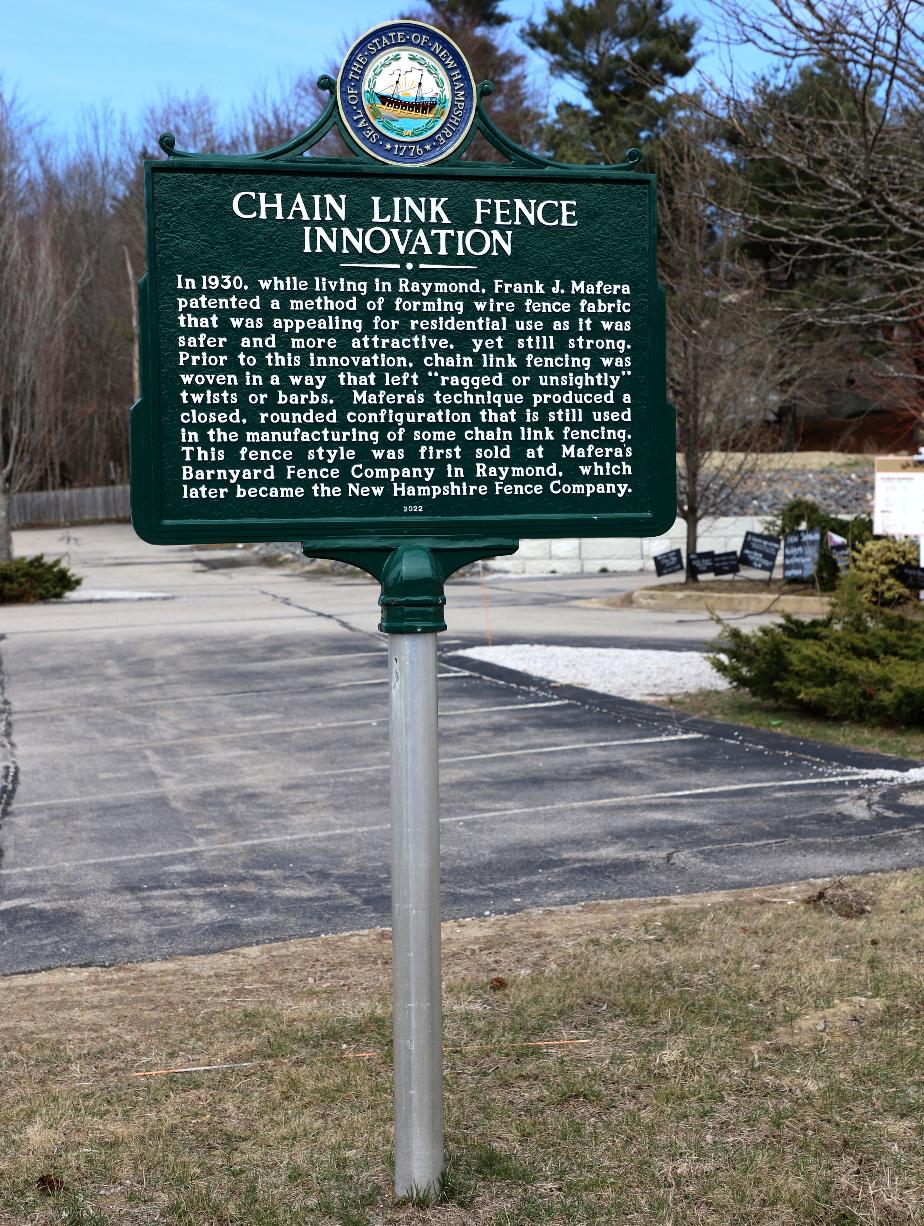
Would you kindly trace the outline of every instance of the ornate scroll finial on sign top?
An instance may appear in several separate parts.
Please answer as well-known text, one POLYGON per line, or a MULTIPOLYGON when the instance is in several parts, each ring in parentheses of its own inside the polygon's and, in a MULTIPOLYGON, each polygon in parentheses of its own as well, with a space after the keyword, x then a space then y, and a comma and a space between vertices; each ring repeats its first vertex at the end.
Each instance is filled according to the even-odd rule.
MULTIPOLYGON (((395 21, 372 29, 355 42, 347 54, 337 80, 325 73, 318 78, 317 87, 331 96, 321 116, 303 133, 271 149, 240 155, 197 153, 178 149, 173 132, 162 133, 158 145, 170 158, 217 162, 236 160, 264 162, 298 161, 335 128, 348 149, 356 156, 377 163, 416 169, 439 163, 458 164, 479 134, 514 166, 563 169, 572 166, 526 149, 502 132, 486 112, 485 101, 496 88, 490 80, 476 85, 464 54, 452 40, 433 27, 417 21, 395 21)), ((641 150, 631 147, 618 165, 602 165, 594 169, 619 173, 638 168, 642 160, 641 150)), ((342 163, 353 159, 323 157, 325 163, 342 163)))

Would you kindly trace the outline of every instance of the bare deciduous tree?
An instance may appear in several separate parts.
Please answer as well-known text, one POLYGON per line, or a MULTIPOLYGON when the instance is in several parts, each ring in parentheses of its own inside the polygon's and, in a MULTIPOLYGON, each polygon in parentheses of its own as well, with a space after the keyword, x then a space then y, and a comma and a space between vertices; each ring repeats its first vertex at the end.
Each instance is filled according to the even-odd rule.
POLYGON ((836 325, 895 324, 924 317, 924 8, 914 0, 812 0, 805 5, 789 0, 770 0, 770 12, 756 18, 746 5, 728 5, 725 11, 734 36, 772 55, 791 70, 786 84, 764 79, 747 93, 725 92, 721 100, 738 151, 751 170, 766 166, 768 174, 749 173, 750 195, 739 207, 737 222, 771 246, 777 275, 785 281, 795 265, 810 276, 812 269, 834 273, 823 287, 818 281, 800 305, 806 320, 836 325), (821 74, 814 104, 806 104, 805 89, 793 88, 800 74, 821 74))
POLYGON ((678 514, 685 520, 687 553, 696 551, 700 521, 728 513, 754 476, 773 410, 799 377, 776 321, 767 309, 761 280, 740 249, 737 237, 711 202, 717 198, 730 206, 740 188, 733 171, 714 148, 715 130, 691 109, 678 109, 675 120, 659 142, 659 223, 661 243, 660 277, 667 293, 670 394, 677 410, 678 482, 678 514))
POLYGON ((12 557, 10 502, 13 493, 36 479, 60 426, 57 397, 61 382, 63 329, 73 300, 64 279, 55 222, 40 192, 35 192, 33 133, 14 100, 0 93, 0 562, 12 557))
POLYGON ((777 307, 794 327, 839 330, 863 357, 880 389, 904 387, 899 398, 904 406, 916 401, 918 417, 924 416, 924 350, 919 341, 924 318, 924 6, 917 0, 771 0, 759 16, 749 6, 716 0, 729 42, 748 43, 773 57, 783 74, 723 91, 714 113, 726 121, 751 190, 738 205, 732 223, 761 246, 769 286, 777 292, 777 307))
POLYGON ((131 321, 131 304, 136 290, 125 275, 126 246, 133 264, 140 265, 143 239, 140 213, 126 229, 127 215, 120 206, 133 179, 134 163, 129 136, 112 115, 104 113, 87 119, 74 143, 45 154, 40 160, 42 178, 37 187, 55 219, 66 297, 73 297, 72 309, 67 312, 63 344, 66 360, 58 405, 61 433, 67 445, 48 451, 41 483, 53 486, 106 483, 127 477, 128 443, 125 405, 131 395, 132 361, 136 338, 131 321))

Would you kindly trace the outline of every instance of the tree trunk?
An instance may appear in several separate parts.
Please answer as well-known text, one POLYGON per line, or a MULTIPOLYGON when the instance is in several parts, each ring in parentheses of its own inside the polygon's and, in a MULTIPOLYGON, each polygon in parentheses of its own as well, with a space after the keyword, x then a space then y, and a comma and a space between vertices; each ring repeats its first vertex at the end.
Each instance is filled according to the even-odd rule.
POLYGON ((688 507, 685 519, 686 525, 686 583, 693 583, 698 582, 698 576, 692 569, 690 562, 690 554, 697 551, 698 523, 698 516, 693 509, 688 507))
POLYGON ((13 551, 11 521, 11 495, 8 483, 0 476, 0 563, 12 560, 13 556, 13 551))
POLYGON ((123 243, 123 249, 129 283, 129 296, 131 316, 132 338, 132 381, 133 403, 137 403, 141 398, 140 380, 139 327, 137 293, 137 284, 128 245, 123 243))

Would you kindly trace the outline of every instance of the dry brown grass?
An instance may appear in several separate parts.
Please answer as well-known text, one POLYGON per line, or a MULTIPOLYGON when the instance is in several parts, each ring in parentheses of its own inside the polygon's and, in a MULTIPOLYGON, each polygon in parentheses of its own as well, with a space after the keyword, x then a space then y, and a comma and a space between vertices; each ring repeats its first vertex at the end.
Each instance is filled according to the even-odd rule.
POLYGON ((902 1226, 924 1222, 921 921, 924 917, 924 876, 913 873, 686 898, 590 905, 445 925, 447 1135, 450 1151, 446 1202, 430 1210, 392 1204, 390 1192, 389 933, 376 930, 136 966, 61 970, 0 981, 0 1027, 4 1056, 0 1150, 0 1224, 22 1223, 331 1226, 425 1223, 443 1226, 598 1223, 728 1226, 902 1226), (819 901, 847 893, 866 900, 845 915, 819 901), (238 1065, 204 1072, 163 1074, 159 1070, 197 1065, 238 1065))

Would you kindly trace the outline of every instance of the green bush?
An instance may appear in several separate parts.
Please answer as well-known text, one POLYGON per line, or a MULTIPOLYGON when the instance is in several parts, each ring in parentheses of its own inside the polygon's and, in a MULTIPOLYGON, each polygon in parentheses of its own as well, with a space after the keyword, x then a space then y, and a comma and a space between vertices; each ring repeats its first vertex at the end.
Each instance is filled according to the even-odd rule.
POLYGON ((59 598, 78 587, 83 581, 64 565, 61 559, 47 560, 42 553, 30 558, 20 558, 0 564, 0 604, 30 603, 59 598))
POLYGON ((816 575, 820 589, 828 591, 833 590, 837 585, 839 570, 827 544, 826 533, 830 531, 846 538, 852 550, 856 549, 872 538, 872 520, 868 514, 847 519, 827 514, 812 501, 807 499, 797 499, 789 502, 774 519, 768 521, 764 528, 769 534, 782 537, 801 528, 804 524, 807 530, 818 529, 821 533, 821 546, 816 575))
POLYGON ((718 655, 709 656, 714 667, 736 687, 780 705, 836 719, 864 720, 893 727, 924 727, 924 622, 909 620, 895 613, 864 611, 853 584, 827 618, 803 622, 785 616, 780 624, 745 632, 724 623, 717 645, 718 655))
POLYGON ((859 594, 867 605, 878 607, 895 605, 909 599, 909 590, 895 575, 900 566, 918 564, 918 544, 910 540, 891 538, 878 538, 866 542, 854 552, 851 562, 851 576, 859 594))

